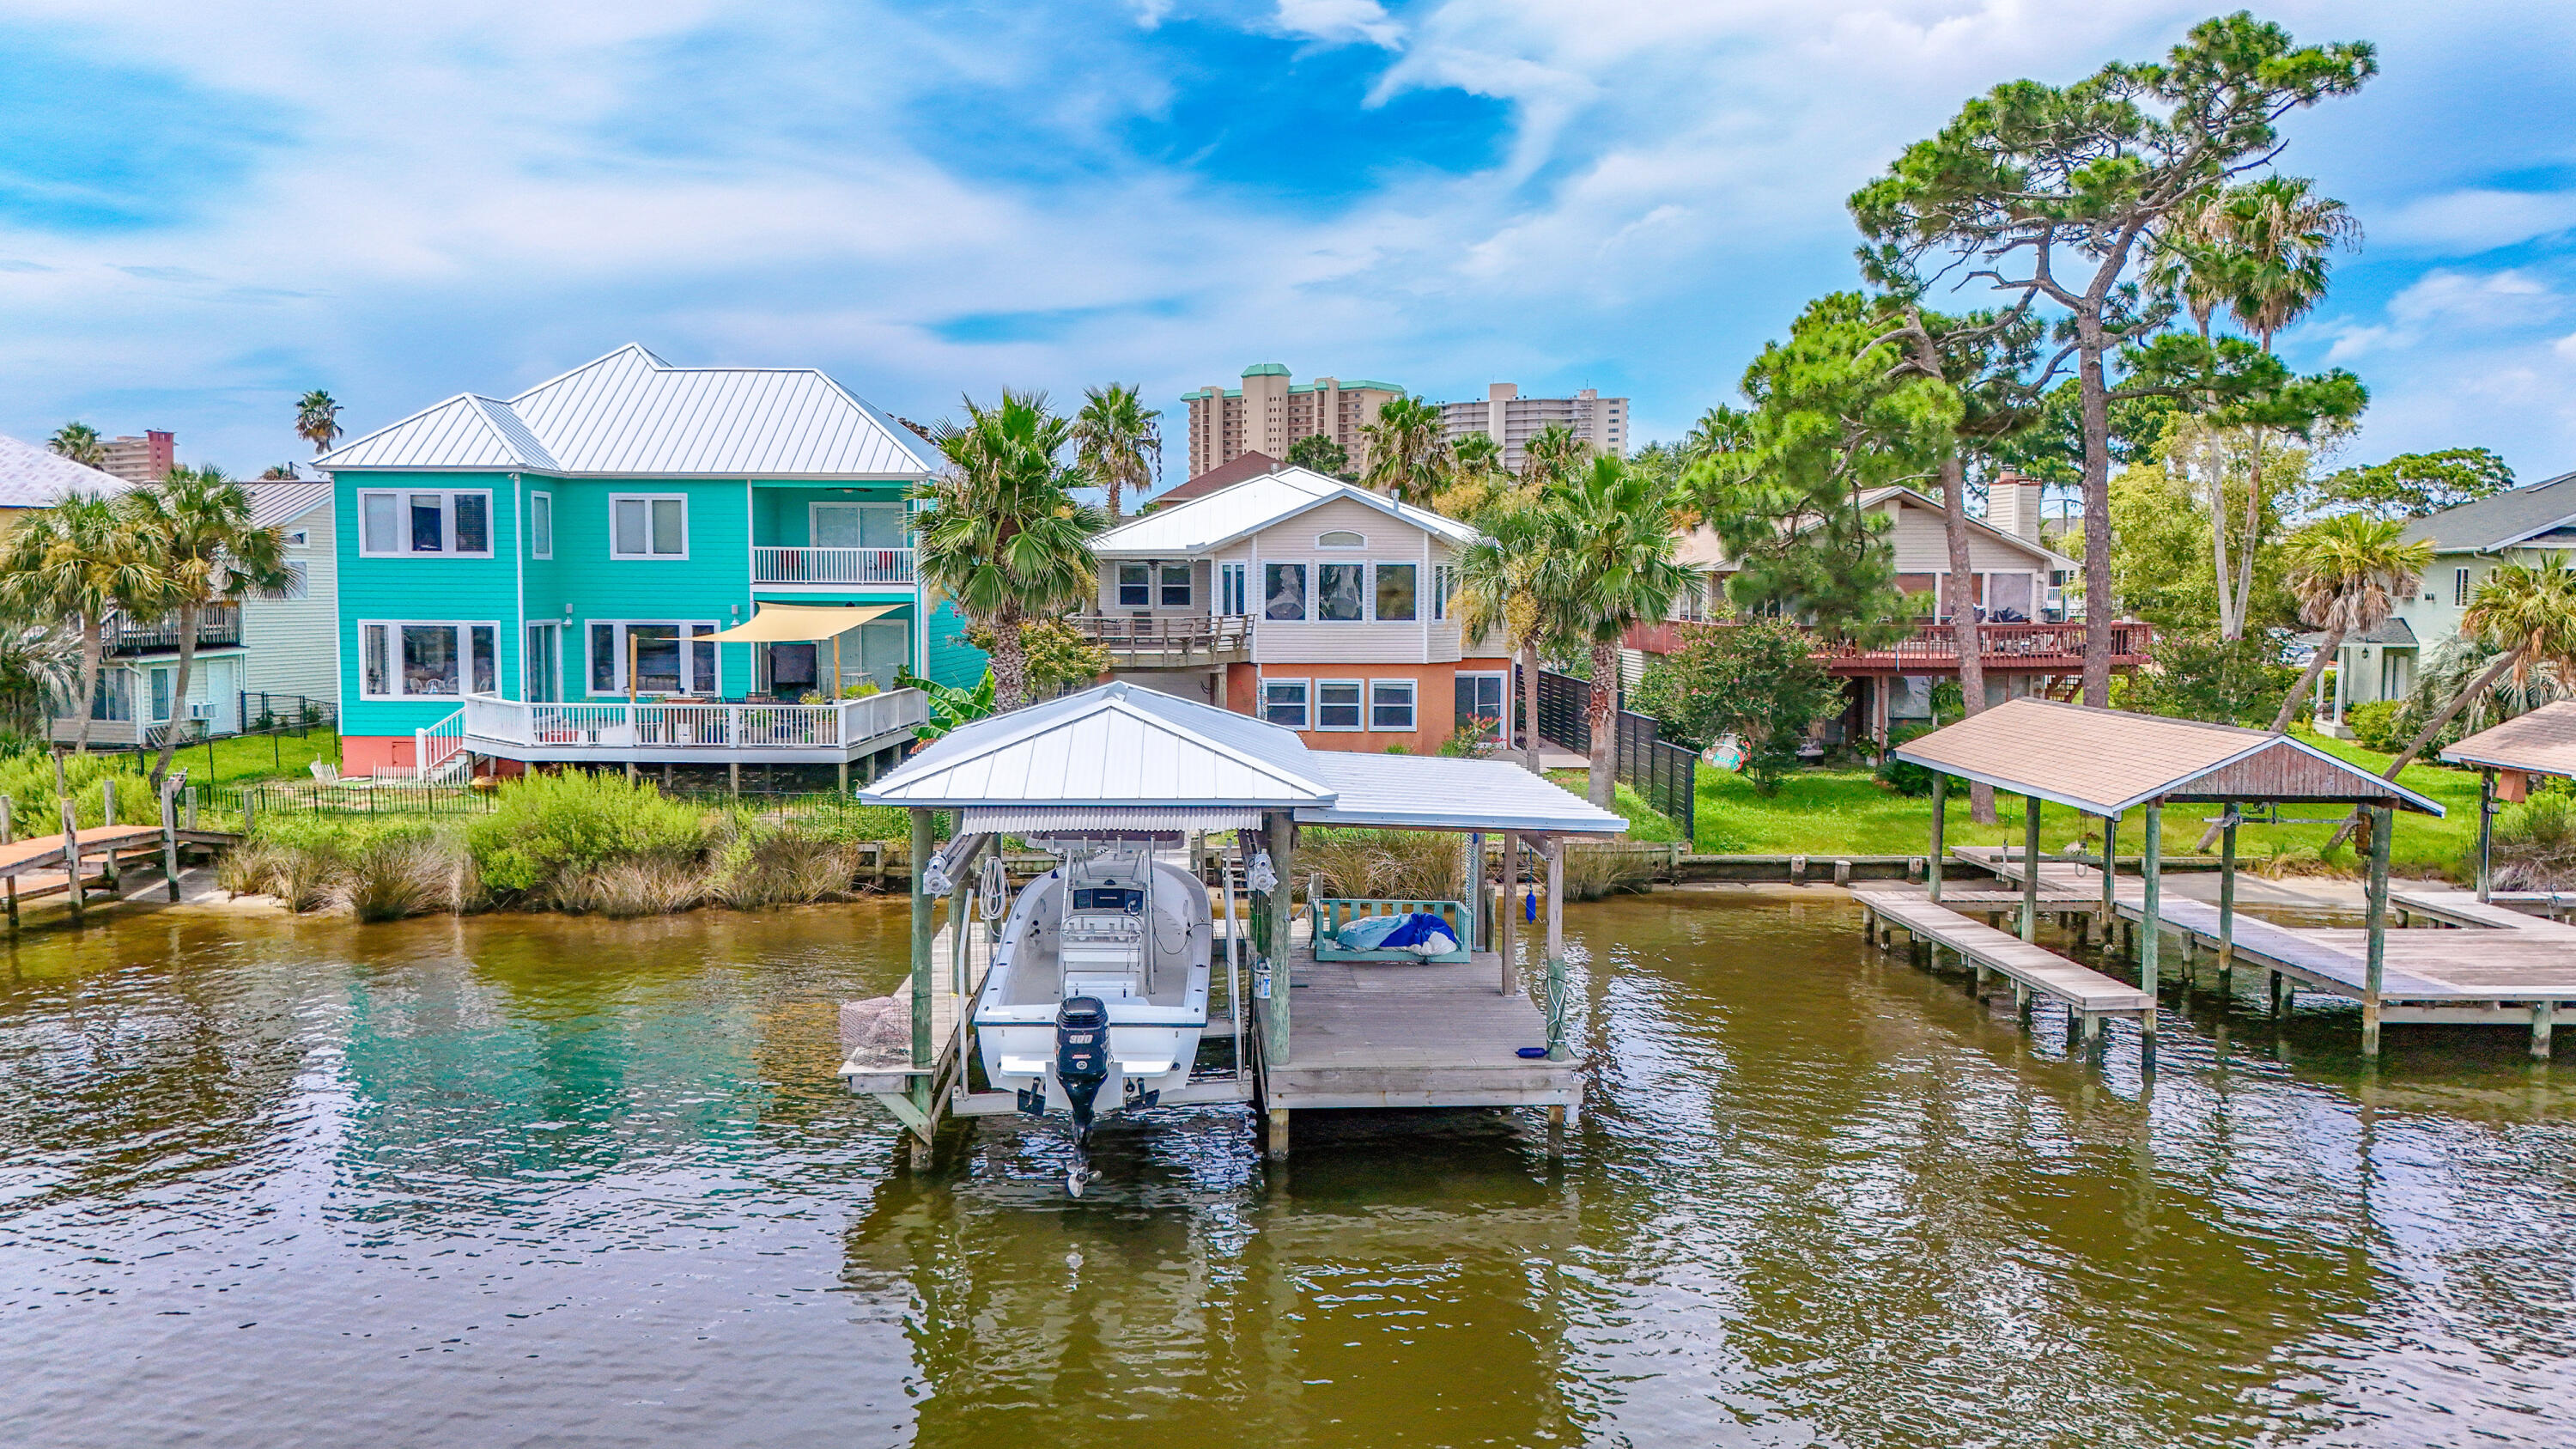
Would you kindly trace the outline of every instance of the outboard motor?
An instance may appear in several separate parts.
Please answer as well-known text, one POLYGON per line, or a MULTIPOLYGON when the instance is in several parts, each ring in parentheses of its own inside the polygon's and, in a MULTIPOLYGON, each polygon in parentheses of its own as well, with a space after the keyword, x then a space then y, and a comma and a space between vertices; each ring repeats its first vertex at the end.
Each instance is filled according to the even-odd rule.
POLYGON ((1077 1198, 1092 1175, 1088 1165, 1087 1136, 1092 1125, 1096 1098, 1110 1071, 1108 1010, 1097 997, 1077 996, 1063 999, 1056 1019, 1056 1063, 1058 1080, 1068 1101, 1073 1121, 1076 1165, 1067 1172, 1068 1191, 1077 1198))

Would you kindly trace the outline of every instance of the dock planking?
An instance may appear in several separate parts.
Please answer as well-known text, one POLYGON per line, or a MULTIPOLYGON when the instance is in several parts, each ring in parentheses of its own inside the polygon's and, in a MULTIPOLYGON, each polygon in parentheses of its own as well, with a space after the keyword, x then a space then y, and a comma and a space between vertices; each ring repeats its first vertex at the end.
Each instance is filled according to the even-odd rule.
POLYGON ((2146 1017, 2155 1010, 2155 997, 2140 987, 2112 978, 2052 951, 1962 915, 1917 893, 1892 891, 1860 891, 1853 894, 1873 921, 1891 924, 1928 943, 1947 948, 1964 959, 2002 975, 2030 991, 2060 1001, 2091 1027, 2103 1016, 2146 1017))
POLYGON ((1301 948, 1291 962, 1296 992, 1287 1060, 1265 1063, 1264 1082, 1271 1106, 1283 1108, 1578 1106, 1581 1094, 1581 1058, 1533 1059, 1519 1057, 1519 1048, 1547 1045, 1547 1019, 1533 996, 1500 991, 1500 956, 1487 951, 1461 963, 1319 962, 1301 948))

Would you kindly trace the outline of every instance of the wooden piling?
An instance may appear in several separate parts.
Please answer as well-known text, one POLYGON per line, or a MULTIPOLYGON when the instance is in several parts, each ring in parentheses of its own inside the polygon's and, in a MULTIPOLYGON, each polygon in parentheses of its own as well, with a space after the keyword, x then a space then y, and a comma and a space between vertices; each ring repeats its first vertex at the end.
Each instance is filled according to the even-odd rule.
POLYGON ((1932 775, 1930 850, 1927 861, 1928 900, 1937 904, 1942 900, 1942 894, 1947 774, 1935 771, 1932 775))
POLYGON ((85 902, 76 816, 72 800, 66 795, 60 801, 63 831, 69 902, 73 920, 77 924, 83 919, 85 902))
POLYGON ((2389 807, 2371 807, 2366 814, 2371 837, 2366 893, 2367 925, 2366 965, 2362 1014, 2362 1056, 2367 1060, 2375 1060, 2379 1053, 2388 902, 2388 871, 2393 812, 2389 807))
POLYGON ((2018 935, 2026 942, 2035 942, 2039 917, 2041 802, 2037 795, 2026 796, 2024 840, 2024 874, 2018 935))
POLYGON ((2544 1061, 2550 1059, 2554 1003, 2546 999, 2533 1003, 2530 1054, 2533 1059, 2544 1061))
POLYGON ((2223 808, 2220 896, 2219 901, 2220 932, 2217 966, 2219 991, 2223 1002, 2232 998, 2232 976, 2234 957, 2234 920, 2238 827, 2240 819, 2236 804, 2230 801, 2223 808))
POLYGON ((2142 870, 2143 892, 2142 916, 2136 941, 2139 959, 2141 988, 2148 993, 2149 1003, 2140 1017, 2142 1034, 2151 1041, 2157 1030, 2155 997, 2160 983, 2158 955, 2160 944, 2160 888, 2161 802, 2151 801, 2145 806, 2142 846, 2142 870))
POLYGON ((181 898, 175 800, 172 791, 165 780, 160 799, 160 820, 162 831, 163 863, 167 882, 167 896, 170 901, 177 903, 181 898))
POLYGON ((1546 940, 1548 1058, 1561 1061, 1569 1054, 1564 1035, 1567 999, 1566 964, 1564 957, 1562 904, 1565 844, 1562 837, 1550 836, 1546 844, 1547 875, 1546 940))
POLYGON ((1508 996, 1518 993, 1517 964, 1521 912, 1518 883, 1522 866, 1521 837, 1518 832, 1504 832, 1503 862, 1501 877, 1502 906, 1499 945, 1501 994, 1508 996))

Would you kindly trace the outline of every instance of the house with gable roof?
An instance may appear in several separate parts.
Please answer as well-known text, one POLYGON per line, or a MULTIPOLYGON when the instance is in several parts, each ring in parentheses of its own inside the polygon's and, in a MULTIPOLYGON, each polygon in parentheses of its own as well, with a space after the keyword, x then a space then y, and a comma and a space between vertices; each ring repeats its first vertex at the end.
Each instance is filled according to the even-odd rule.
POLYGON ((2549 559, 2576 560, 2576 473, 2567 473, 2410 521, 2402 538, 2431 543, 2436 557, 2413 593, 2397 601, 2392 618, 2367 634, 2346 639, 2338 653, 2332 695, 2319 701, 2316 717, 2324 732, 2349 737, 2344 715, 2351 705, 2405 699, 2430 656, 2457 635, 2462 617, 2478 586, 2499 563, 2537 565, 2549 559))
POLYGON ((1469 526, 1304 468, 1280 465, 1217 490, 1158 508, 1094 538, 1100 581, 1096 605, 1070 622, 1110 654, 1113 677, 1294 728, 1310 749, 1431 754, 1469 720, 1492 732, 1502 719, 1509 668, 1500 635, 1465 639, 1450 610, 1460 553, 1477 535, 1469 526))
POLYGON ((626 763, 847 763, 864 744, 797 715, 868 678, 891 690, 900 671, 966 685, 985 669, 952 609, 929 600, 914 571, 906 492, 944 464, 928 441, 813 368, 677 367, 632 343, 505 399, 462 393, 345 443, 316 461, 333 487, 344 769, 420 769, 433 737, 461 738, 466 752, 528 762, 625 758, 626 763), (766 605, 828 621, 829 635, 759 640, 712 637, 750 623, 766 605), (750 752, 757 732, 767 731, 772 754, 750 752))

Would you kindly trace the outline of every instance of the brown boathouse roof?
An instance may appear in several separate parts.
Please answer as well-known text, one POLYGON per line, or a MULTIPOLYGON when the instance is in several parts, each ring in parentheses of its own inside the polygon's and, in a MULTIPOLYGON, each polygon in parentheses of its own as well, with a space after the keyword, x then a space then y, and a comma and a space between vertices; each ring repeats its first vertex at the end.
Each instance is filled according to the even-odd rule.
POLYGON ((2576 776, 2576 701, 2561 701, 2548 704, 2465 738, 2440 752, 2443 760, 2546 775, 2576 776))
POLYGON ((2096 815, 2115 815, 2150 801, 2295 801, 2385 806, 2441 816, 2440 804, 2295 739, 2258 730, 2020 697, 1903 744, 1894 752, 1898 759, 2014 793, 2050 800, 2096 815))

